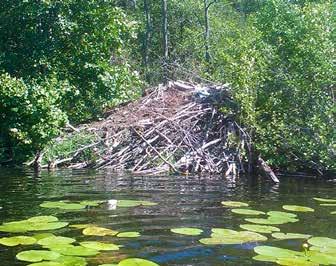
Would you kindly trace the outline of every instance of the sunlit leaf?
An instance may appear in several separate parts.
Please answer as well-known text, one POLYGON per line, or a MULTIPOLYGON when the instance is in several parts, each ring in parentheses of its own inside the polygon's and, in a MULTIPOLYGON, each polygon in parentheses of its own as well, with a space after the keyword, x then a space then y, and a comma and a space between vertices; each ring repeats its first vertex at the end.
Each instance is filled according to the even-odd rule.
POLYGON ((84 247, 97 250, 119 250, 119 246, 111 243, 107 243, 92 241, 87 241, 83 242, 80 242, 79 244, 84 247))
POLYGON ((283 209, 291 211, 300 212, 314 212, 314 209, 313 209, 309 207, 294 205, 285 205, 284 204, 283 209))
POLYGON ((86 266, 87 264, 86 259, 81 257, 67 256, 60 256, 59 258, 55 260, 55 261, 60 263, 65 266, 86 266))
POLYGON ((46 246, 53 245, 63 245, 70 244, 76 241, 75 239, 66 237, 58 236, 52 236, 50 237, 44 238, 38 241, 37 243, 40 245, 46 246))
POLYGON ((141 234, 138 232, 122 232, 118 234, 117 237, 124 238, 135 238, 140 236, 141 234))
POLYGON ((31 245, 35 243, 36 243, 36 239, 32 237, 24 236, 16 236, 14 237, 5 237, 0 239, 0 244, 7 246, 28 245, 31 245))
POLYGON ((332 199, 320 198, 314 197, 316 198, 312 198, 315 200, 321 202, 336 203, 336 199, 332 199))
POLYGON ((320 206, 331 207, 336 207, 336 204, 334 203, 326 203, 324 204, 320 204, 320 206))
POLYGON ((308 240, 308 243, 314 246, 321 247, 323 247, 336 248, 336 239, 334 239, 326 237, 313 237, 308 240))
POLYGON ((143 259, 137 258, 127 258, 129 259, 125 259, 119 262, 118 266, 159 266, 159 265, 151 261, 143 259))
POLYGON ((93 227, 96 225, 92 224, 71 224, 73 225, 69 225, 69 227, 74 228, 80 229, 84 229, 89 227, 93 227))
POLYGON ((296 222, 299 221, 298 219, 281 217, 271 216, 270 217, 266 219, 267 218, 246 218, 245 220, 252 223, 270 225, 279 225, 283 224, 296 222))
POLYGON ((152 206, 157 205, 157 203, 148 201, 136 200, 117 200, 117 207, 129 207, 146 206, 152 206))
POLYGON ((98 200, 84 200, 86 201, 81 201, 80 204, 85 206, 96 207, 105 202, 106 201, 98 200))
POLYGON ((272 237, 273 237, 277 239, 306 239, 312 236, 307 234, 290 233, 272 233, 272 237))
POLYGON ((243 224, 239 227, 245 230, 251 231, 259 233, 266 233, 279 232, 280 230, 279 228, 271 226, 263 225, 247 224, 243 224))
POLYGON ((247 203, 236 201, 222 201, 221 204, 227 207, 248 207, 249 205, 247 203))
POLYGON ((258 246, 254 248, 254 250, 257 254, 269 257, 280 258, 294 258, 298 256, 302 256, 302 253, 300 252, 295 251, 281 248, 269 246, 258 246))
POLYGON ((277 211, 271 211, 267 212, 267 215, 275 217, 288 218, 296 218, 297 216, 296 214, 287 212, 277 211))
POLYGON ((54 234, 50 233, 40 233, 38 234, 34 234, 33 236, 37 241, 42 239, 50 237, 55 236, 54 234))
POLYGON ((277 259, 274 257, 267 256, 261 255, 256 255, 258 256, 254 256, 253 259, 253 260, 267 262, 276 262, 277 259))
POLYGON ((113 236, 119 233, 117 232, 119 231, 115 231, 110 229, 99 227, 93 226, 95 227, 88 227, 83 230, 83 234, 86 235, 104 236, 108 235, 113 236))
MULTIPOLYGON (((65 266, 63 263, 61 263, 53 261, 44 261, 42 262, 33 263, 28 265, 26 266, 65 266)), ((69 266, 67 264, 66 266, 69 266)))
POLYGON ((313 262, 308 261, 306 258, 302 257, 297 257, 299 258, 281 258, 276 260, 276 263, 280 265, 289 266, 317 266, 320 265, 313 262))
POLYGON ((226 231, 218 231, 214 232, 211 236, 211 238, 205 238, 198 240, 203 244, 207 245, 230 244, 241 244, 245 243, 252 242, 266 241, 267 239, 268 238, 255 232, 245 231, 236 231, 230 230, 233 232, 229 233, 229 231, 224 230, 226 231))
POLYGON ((59 253, 53 251, 37 250, 30 250, 26 251, 23 251, 17 254, 16 257, 18 260, 30 262, 38 262, 44 260, 54 260, 61 256, 60 255, 59 253))
POLYGON ((35 216, 37 217, 32 217, 26 220, 29 222, 36 223, 42 223, 57 222, 58 220, 58 218, 54 216, 35 216))
POLYGON ((246 209, 232 209, 231 211, 234 213, 244 215, 260 215, 265 214, 264 212, 256 210, 246 209))
POLYGON ((63 255, 72 256, 94 256, 100 253, 97 250, 88 248, 81 246, 65 246, 67 247, 52 249, 63 255))
POLYGON ((202 234, 203 230, 202 229, 194 228, 174 228, 170 230, 172 232, 178 234, 186 235, 195 236, 202 234))
POLYGON ((40 207, 47 208, 55 208, 67 210, 76 210, 83 209, 87 206, 77 203, 71 203, 60 201, 56 202, 52 202, 48 201, 50 202, 45 202, 41 204, 40 203, 40 207))

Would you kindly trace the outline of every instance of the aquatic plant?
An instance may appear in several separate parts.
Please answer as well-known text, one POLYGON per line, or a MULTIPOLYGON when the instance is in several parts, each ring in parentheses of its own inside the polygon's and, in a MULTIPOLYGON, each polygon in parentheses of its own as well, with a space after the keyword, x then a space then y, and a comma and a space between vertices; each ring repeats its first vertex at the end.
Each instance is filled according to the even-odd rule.
POLYGON ((243 202, 235 201, 222 201, 221 204, 227 207, 247 207, 250 205, 248 204, 243 202))
POLYGON ((139 258, 127 258, 129 259, 125 259, 119 262, 118 266, 159 266, 159 265, 151 261, 139 258))
POLYGON ((35 243, 36 243, 37 240, 35 238, 26 236, 16 236, 14 237, 8 237, 0 238, 0 244, 7 246, 28 245, 31 245, 35 243))
POLYGON ((18 260, 30 262, 38 262, 44 260, 54 260, 60 257, 60 254, 56 252, 52 251, 40 250, 30 250, 26 251, 23 251, 17 254, 16 257, 18 260))
POLYGON ((263 225, 249 224, 243 224, 239 227, 245 230, 251 231, 259 233, 266 233, 279 232, 280 230, 279 228, 272 226, 263 225))
POLYGON ((234 213, 244 215, 261 215, 266 213, 261 211, 249 209, 232 209, 231 211, 234 213))
POLYGON ((185 228, 174 228, 169 230, 172 232, 178 234, 193 236, 195 236, 199 235, 203 233, 203 230, 198 228, 187 228, 183 227, 185 228))
POLYGON ((300 212, 314 212, 314 209, 313 209, 309 207, 294 205, 285 205, 284 204, 283 209, 291 211, 300 212))
POLYGON ((113 236, 118 234, 118 231, 116 231, 106 228, 94 226, 91 227, 88 227, 84 229, 82 233, 85 235, 105 236, 108 235, 113 236))

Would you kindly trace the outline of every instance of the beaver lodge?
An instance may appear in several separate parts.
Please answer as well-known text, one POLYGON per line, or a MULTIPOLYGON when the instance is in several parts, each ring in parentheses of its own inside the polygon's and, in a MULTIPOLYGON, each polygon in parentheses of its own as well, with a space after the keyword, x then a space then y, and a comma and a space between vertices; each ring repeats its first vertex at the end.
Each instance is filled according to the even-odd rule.
MULTIPOLYGON (((85 125, 68 134, 75 134, 79 131, 93 133, 96 137, 94 142, 79 148, 66 158, 57 158, 43 167, 53 167, 61 165, 73 168, 84 168, 88 167, 99 169, 108 168, 117 172, 130 172, 136 174, 189 173, 199 173, 222 174, 226 176, 236 176, 240 173, 251 172, 252 168, 251 147, 250 137, 234 119, 232 113, 226 113, 222 110, 223 106, 235 106, 230 96, 230 90, 228 86, 203 86, 190 83, 177 81, 171 82, 166 86, 160 86, 146 93, 146 95, 137 101, 116 107, 108 112, 104 120, 85 125), (90 161, 83 161, 81 154, 89 149, 94 152, 97 158, 94 162, 90 161)), ((261 160, 262 168, 270 173, 265 162, 261 160)))

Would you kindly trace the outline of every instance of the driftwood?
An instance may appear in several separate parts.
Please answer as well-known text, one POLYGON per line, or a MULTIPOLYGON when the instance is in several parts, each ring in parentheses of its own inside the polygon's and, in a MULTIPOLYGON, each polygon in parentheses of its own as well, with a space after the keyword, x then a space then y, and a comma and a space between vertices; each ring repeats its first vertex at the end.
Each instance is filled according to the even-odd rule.
POLYGON ((209 173, 222 174, 228 176, 235 176, 242 172, 246 172, 245 168, 251 155, 251 141, 249 136, 242 127, 238 125, 230 114, 223 113, 220 109, 226 101, 232 102, 229 88, 225 86, 202 86, 179 81, 155 89, 137 101, 112 109, 106 113, 106 118, 102 121, 79 127, 76 131, 93 133, 97 135, 98 141, 80 148, 67 158, 56 158, 49 166, 65 165, 69 167, 79 168, 89 166, 98 169, 108 168, 117 171, 128 171, 138 174, 157 174, 166 172, 187 173, 209 173), (97 159, 93 162, 83 162, 77 159, 85 149, 91 149, 97 159))
POLYGON ((273 182, 277 183, 281 182, 279 180, 269 165, 260 157, 258 159, 258 164, 259 168, 262 172, 264 174, 268 177, 272 179, 273 181, 273 182))

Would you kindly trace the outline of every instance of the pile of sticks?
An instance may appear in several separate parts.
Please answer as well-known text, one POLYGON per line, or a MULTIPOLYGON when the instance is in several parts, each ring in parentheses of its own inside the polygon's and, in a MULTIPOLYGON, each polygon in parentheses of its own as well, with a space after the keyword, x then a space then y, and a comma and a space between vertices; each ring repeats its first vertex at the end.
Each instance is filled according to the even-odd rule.
MULTIPOLYGON (((251 152, 250 139, 247 133, 236 123, 231 115, 221 111, 224 103, 231 101, 229 88, 225 86, 201 86, 183 82, 173 82, 165 86, 161 86, 137 101, 111 111, 104 121, 89 125, 80 129, 96 133, 99 137, 99 141, 87 146, 88 149, 93 149, 98 158, 94 163, 76 162, 69 157, 58 161, 67 163, 69 167, 78 168, 89 166, 98 169, 108 168, 120 172, 129 171, 136 174, 157 174, 170 172, 177 173, 209 173, 231 175, 235 176, 242 172, 248 171, 249 166, 252 162, 250 156, 251 152)), ((78 156, 78 151, 74 151, 74 155, 78 156)), ((80 152, 86 148, 81 147, 80 152)))

